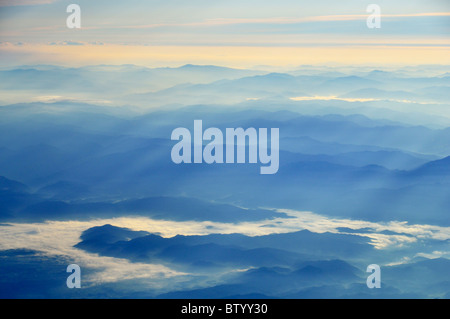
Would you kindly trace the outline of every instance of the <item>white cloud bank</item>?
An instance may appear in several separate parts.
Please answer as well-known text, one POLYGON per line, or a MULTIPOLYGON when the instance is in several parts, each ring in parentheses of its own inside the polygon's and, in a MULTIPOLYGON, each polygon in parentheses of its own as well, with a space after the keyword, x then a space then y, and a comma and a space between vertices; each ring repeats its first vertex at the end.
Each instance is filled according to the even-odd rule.
POLYGON ((85 279, 92 284, 103 282, 113 282, 130 279, 144 279, 155 289, 158 284, 163 287, 162 279, 175 278, 186 274, 175 271, 163 265, 138 263, 132 263, 124 259, 109 257, 102 257, 72 247, 79 242, 81 233, 88 228, 109 224, 119 227, 123 227, 138 231, 146 231, 159 234, 164 237, 172 237, 178 235, 205 235, 215 233, 227 234, 236 233, 253 236, 293 232, 305 229, 317 233, 344 233, 341 228, 352 229, 351 234, 369 237, 373 246, 378 249, 390 249, 413 243, 420 239, 450 240, 450 227, 444 227, 429 225, 411 225, 406 222, 398 222, 378 223, 359 220, 332 218, 319 215, 314 213, 280 209, 276 211, 288 214, 291 218, 277 218, 270 220, 237 223, 199 222, 190 221, 184 222, 157 220, 144 217, 126 217, 85 221, 48 221, 44 223, 14 223, 7 225, 0 225, 0 250, 27 248, 40 251, 47 255, 64 256, 75 261, 81 266, 87 267, 98 271, 90 277, 85 279), (358 232, 359 228, 365 231, 358 232))

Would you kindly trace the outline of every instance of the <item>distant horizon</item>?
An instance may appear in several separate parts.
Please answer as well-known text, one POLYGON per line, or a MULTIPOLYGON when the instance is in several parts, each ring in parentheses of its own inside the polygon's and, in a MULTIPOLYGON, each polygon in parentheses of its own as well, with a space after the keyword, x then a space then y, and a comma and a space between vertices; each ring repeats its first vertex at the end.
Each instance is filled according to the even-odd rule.
MULTIPOLYGON (((374 71, 394 71, 400 69, 405 69, 422 67, 427 68, 435 68, 441 66, 446 67, 450 67, 450 60, 449 63, 425 63, 411 64, 407 63, 401 64, 399 63, 385 64, 368 63, 364 64, 352 64, 336 62, 309 64, 302 64, 285 66, 265 65, 255 65, 244 67, 222 64, 212 64, 192 63, 188 62, 163 65, 148 65, 135 63, 131 62, 127 63, 91 63, 72 65, 68 64, 46 63, 18 64, 10 64, 6 66, 0 66, 0 70, 9 70, 28 67, 32 68, 47 67, 75 69, 94 67, 133 67, 149 69, 178 69, 186 67, 213 67, 226 69, 259 71, 273 73, 287 73, 296 71, 300 71, 307 68, 334 68, 341 72, 343 68, 349 69, 349 74, 351 69, 358 70, 362 73, 367 70, 374 71)), ((447 71, 443 71, 445 74, 447 71)))

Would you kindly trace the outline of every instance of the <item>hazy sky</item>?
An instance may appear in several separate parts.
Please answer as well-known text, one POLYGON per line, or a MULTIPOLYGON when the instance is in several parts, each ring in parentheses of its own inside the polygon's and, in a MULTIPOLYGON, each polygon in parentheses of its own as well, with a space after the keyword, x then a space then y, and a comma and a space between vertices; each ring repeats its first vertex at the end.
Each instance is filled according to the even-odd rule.
POLYGON ((188 63, 225 65, 239 67, 248 67, 256 65, 292 66, 306 64, 332 63, 357 64, 405 64, 450 63, 450 0, 434 0, 366 1, 360 0, 338 1, 333 0, 303 1, 231 0, 223 1, 201 0, 182 1, 178 0, 151 1, 137 0, 122 1, 102 0, 0 0, 0 50, 1 66, 21 64, 57 64, 61 65, 110 64, 122 64, 127 63, 151 66, 172 66, 188 63), (81 6, 81 29, 69 29, 66 25, 66 8, 71 2, 81 6), (381 6, 381 29, 369 29, 366 24, 367 14, 366 9, 371 2, 381 6))

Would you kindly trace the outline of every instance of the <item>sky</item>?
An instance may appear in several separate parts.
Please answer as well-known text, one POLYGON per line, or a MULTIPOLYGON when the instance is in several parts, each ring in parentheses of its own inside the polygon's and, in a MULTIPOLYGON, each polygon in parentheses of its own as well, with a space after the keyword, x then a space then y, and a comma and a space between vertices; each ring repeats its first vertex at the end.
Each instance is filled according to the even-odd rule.
POLYGON ((0 67, 29 64, 51 64, 67 66, 77 66, 97 64, 134 64, 152 67, 177 66, 189 63, 196 64, 211 64, 244 68, 262 65, 277 66, 295 66, 309 64, 368 64, 372 65, 407 64, 450 64, 450 2, 443 0, 419 1, 372 1, 353 0, 340 2, 324 0, 314 2, 285 0, 279 1, 216 1, 204 0, 182 1, 153 1, 133 0, 129 1, 81 0, 0 0, 0 67), (77 3, 81 9, 81 29, 69 29, 66 25, 67 14, 66 9, 70 3, 77 3), (368 29, 366 22, 369 15, 366 10, 370 3, 378 4, 381 9, 381 29, 368 29))

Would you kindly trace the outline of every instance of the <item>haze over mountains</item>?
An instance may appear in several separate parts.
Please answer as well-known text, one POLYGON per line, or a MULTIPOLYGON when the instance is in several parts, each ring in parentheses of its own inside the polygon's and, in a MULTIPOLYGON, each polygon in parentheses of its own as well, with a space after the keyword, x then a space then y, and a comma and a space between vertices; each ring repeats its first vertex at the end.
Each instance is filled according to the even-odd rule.
POLYGON ((425 66, 395 70, 312 67, 303 67, 284 73, 190 65, 177 68, 150 69, 132 65, 114 66, 103 65, 78 68, 47 66, 26 66, 0 70, 0 225, 1 271, 0 287, 21 296, 151 297, 185 298, 218 297, 323 298, 380 297, 448 298, 450 291, 448 266, 450 231, 450 143, 449 66, 434 68, 425 66), (169 156, 172 148, 171 132, 179 126, 193 130, 193 122, 201 118, 205 127, 230 128, 280 128, 280 169, 274 176, 259 175, 259 164, 174 164, 169 156), (38 284, 49 289, 33 289, 31 265, 38 271, 59 269, 61 260, 79 263, 89 273, 87 288, 75 293, 67 292, 57 283, 60 273, 38 284), (379 291, 370 291, 365 284, 365 267, 374 263, 381 264, 387 287, 379 291), (109 276, 125 262, 133 271, 130 276, 109 276), (159 265, 167 281, 138 268, 159 265), (68 238, 54 244, 47 240, 53 236, 66 237, 64 228, 68 238), (22 283, 11 280, 19 271, 24 274, 22 283), (93 266, 95 258, 104 261, 102 270, 93 266), (137 286, 137 278, 146 278, 137 286))

